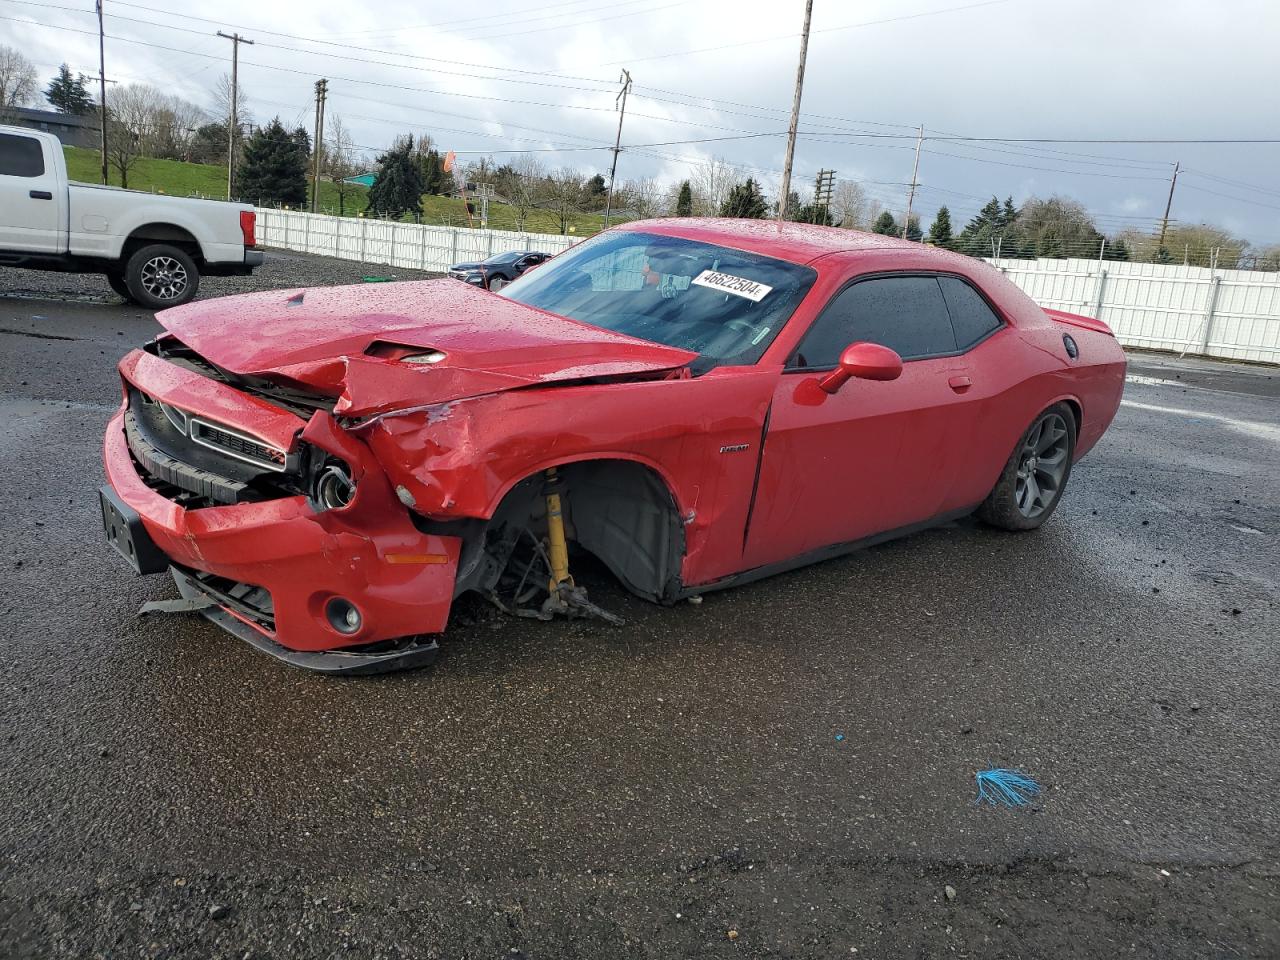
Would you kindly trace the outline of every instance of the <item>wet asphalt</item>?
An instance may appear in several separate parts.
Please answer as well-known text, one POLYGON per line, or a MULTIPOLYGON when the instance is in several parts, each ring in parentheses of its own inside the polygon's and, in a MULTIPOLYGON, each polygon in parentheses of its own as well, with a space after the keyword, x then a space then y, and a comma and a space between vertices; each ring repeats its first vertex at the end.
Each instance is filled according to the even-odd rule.
MULTIPOLYGON (((284 668, 198 618, 138 619, 141 603, 177 595, 165 577, 133 578, 102 542, 96 497, 102 428, 118 396, 115 359, 159 329, 146 312, 119 304, 97 279, 0 271, 0 614, 0 957, 541 957, 1277 957, 1280 947, 1280 372, 1273 368, 1135 354, 1124 404, 1109 434, 1076 468, 1058 514, 1037 533, 1009 535, 966 521, 670 609, 643 604, 590 570, 593 597, 628 624, 513 622, 477 603, 460 603, 435 668, 380 678, 335 680, 284 668), (1028 809, 978 807, 973 773, 991 766, 1022 767, 1045 787, 1028 809)), ((283 254, 256 277, 221 290, 357 279, 375 268, 283 254)))

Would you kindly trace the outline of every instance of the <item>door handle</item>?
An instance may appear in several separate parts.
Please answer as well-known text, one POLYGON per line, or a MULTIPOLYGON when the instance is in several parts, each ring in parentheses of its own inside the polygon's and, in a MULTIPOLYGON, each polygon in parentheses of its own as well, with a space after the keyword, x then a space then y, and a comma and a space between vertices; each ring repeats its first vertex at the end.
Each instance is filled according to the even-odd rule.
POLYGON ((950 378, 948 382, 950 387, 957 392, 963 392, 972 386, 972 382, 969 376, 963 375, 957 375, 950 378))
POLYGON ((52 200, 53 196, 50 191, 34 190, 29 190, 29 197, 33 199, 48 200, 52 200))

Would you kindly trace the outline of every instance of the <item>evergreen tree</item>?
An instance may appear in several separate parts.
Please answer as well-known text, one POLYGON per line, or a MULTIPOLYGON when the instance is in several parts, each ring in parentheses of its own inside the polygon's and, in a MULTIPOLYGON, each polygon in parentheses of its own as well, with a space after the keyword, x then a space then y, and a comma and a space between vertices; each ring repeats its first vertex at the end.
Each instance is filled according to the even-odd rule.
POLYGON ((998 220, 998 225, 1001 230, 1006 232, 1014 226, 1018 218, 1019 213, 1012 203, 1011 197, 1007 197, 1002 206, 998 220))
POLYGON ((940 207, 929 230, 928 239, 931 244, 943 248, 950 248, 953 241, 952 223, 948 207, 944 205, 940 207))
POLYGON ((829 206, 825 205, 820 206, 812 203, 789 207, 794 213, 787 218, 798 222, 834 226, 834 223, 829 206))
POLYGON ((768 213, 768 205, 754 178, 748 178, 744 183, 733 185, 720 210, 720 216, 737 218, 764 219, 768 213))
POLYGON ((912 214, 908 221, 905 239, 915 242, 922 242, 924 237, 919 218, 916 214, 912 214))
MULTIPOLYGON (((452 177, 444 171, 443 159, 436 149, 432 148, 420 154, 420 164, 424 193, 432 195, 446 194, 453 183, 452 177)), ((494 174, 494 182, 503 183, 514 173, 509 165, 503 165, 494 174)))
POLYGON ((601 174, 597 173, 586 181, 585 190, 588 198, 592 200, 604 198, 607 193, 607 187, 605 179, 601 174))
POLYGON ((411 136, 399 142, 378 159, 378 173, 369 192, 368 210, 371 215, 401 219, 407 212, 421 217, 421 200, 424 190, 422 171, 412 156, 413 145, 411 136))
POLYGON ((1105 250, 1105 255, 1106 259, 1116 261, 1128 261, 1132 258, 1127 245, 1123 239, 1115 239, 1117 240, 1108 241, 1105 250))
POLYGON ((689 181, 685 180, 681 185, 678 194, 675 207, 675 215, 678 217, 688 217, 692 215, 692 196, 691 185, 689 181))
POLYGON ((307 179, 310 139, 301 128, 289 134, 276 116, 271 123, 254 131, 244 146, 242 162, 238 170, 237 194, 243 199, 259 204, 304 205, 307 200, 307 179))
POLYGON ((872 232, 876 234, 891 236, 900 236, 901 230, 892 214, 888 211, 883 211, 874 222, 872 228, 872 232))
POLYGON ((997 198, 993 196, 969 222, 962 231, 956 243, 956 249, 973 256, 993 256, 993 239, 1004 230, 1005 215, 997 198))
POLYGON ((60 113, 78 115, 85 115, 94 109, 95 103, 87 88, 87 79, 84 74, 73 77, 67 63, 62 63, 57 75, 50 80, 44 94, 47 101, 60 113))

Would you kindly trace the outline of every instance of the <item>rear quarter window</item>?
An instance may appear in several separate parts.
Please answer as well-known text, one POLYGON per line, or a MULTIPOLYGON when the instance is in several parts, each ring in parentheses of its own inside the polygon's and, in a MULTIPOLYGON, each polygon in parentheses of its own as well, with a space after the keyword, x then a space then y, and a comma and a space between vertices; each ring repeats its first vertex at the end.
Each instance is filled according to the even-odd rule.
POLYGON ((45 167, 41 142, 35 138, 10 134, 0 134, 0 175, 30 178, 44 176, 45 167))
POLYGON ((957 277, 940 277, 939 281, 954 328, 958 349, 966 350, 1000 327, 1002 322, 985 300, 972 286, 957 277))

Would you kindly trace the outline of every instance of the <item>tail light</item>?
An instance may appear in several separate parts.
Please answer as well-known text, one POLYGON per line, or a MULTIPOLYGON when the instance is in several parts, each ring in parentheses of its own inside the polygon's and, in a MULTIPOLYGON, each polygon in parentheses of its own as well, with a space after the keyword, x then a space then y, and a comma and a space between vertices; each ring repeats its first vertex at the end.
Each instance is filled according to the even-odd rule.
POLYGON ((255 229, 256 225, 256 212, 252 211, 240 211, 240 227, 242 232, 244 247, 254 247, 256 243, 255 229))

